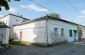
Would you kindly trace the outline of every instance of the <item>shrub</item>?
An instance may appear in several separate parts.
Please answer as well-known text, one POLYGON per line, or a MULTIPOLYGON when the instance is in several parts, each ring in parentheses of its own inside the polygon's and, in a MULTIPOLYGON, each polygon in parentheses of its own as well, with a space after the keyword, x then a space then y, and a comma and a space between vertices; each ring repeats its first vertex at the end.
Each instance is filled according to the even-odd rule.
POLYGON ((26 45, 27 42, 21 41, 14 41, 14 38, 9 38, 9 44, 16 45, 26 45))

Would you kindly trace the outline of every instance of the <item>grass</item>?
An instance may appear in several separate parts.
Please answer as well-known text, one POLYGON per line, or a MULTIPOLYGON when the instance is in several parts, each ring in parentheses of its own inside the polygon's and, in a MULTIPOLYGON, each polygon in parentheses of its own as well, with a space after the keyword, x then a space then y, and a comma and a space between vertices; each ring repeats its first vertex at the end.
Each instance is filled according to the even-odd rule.
POLYGON ((27 44, 25 42, 17 41, 12 41, 14 42, 9 42, 10 44, 15 45, 25 46, 27 44))

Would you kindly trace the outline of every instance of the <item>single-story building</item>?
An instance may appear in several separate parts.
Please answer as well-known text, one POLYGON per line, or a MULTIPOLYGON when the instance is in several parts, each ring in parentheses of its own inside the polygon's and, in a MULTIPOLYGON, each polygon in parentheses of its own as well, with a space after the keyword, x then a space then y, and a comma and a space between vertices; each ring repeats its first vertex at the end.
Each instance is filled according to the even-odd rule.
POLYGON ((9 42, 9 27, 7 25, 3 24, 0 23, 0 44, 8 44, 9 42))
POLYGON ((25 41, 33 43, 46 44, 44 45, 50 44, 54 44, 55 43, 67 41, 67 42, 71 42, 78 41, 79 37, 78 39, 78 24, 68 21, 62 19, 54 18, 50 16, 45 16, 43 17, 42 17, 28 21, 29 22, 24 22, 20 24, 14 25, 13 30, 14 35, 13 36, 16 41, 25 41))

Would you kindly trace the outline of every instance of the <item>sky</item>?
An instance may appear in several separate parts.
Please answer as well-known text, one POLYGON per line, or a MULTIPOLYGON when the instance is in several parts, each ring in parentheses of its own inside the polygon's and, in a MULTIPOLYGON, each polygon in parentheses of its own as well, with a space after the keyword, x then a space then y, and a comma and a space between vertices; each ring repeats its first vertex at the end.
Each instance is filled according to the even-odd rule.
POLYGON ((0 17, 2 17, 7 14, 10 13, 17 15, 20 15, 18 16, 23 15, 21 16, 25 17, 29 19, 33 19, 41 17, 47 15, 45 14, 54 13, 58 13, 62 19, 64 19, 78 24, 85 25, 85 0, 31 0, 33 1, 29 0, 22 0, 18 2, 17 0, 16 2, 12 0, 13 1, 9 2, 10 9, 8 11, 3 8, 5 7, 2 7, 2 11, 0 11, 0 17), (36 4, 37 2, 39 4, 36 4), (35 1, 36 3, 34 3, 35 1))

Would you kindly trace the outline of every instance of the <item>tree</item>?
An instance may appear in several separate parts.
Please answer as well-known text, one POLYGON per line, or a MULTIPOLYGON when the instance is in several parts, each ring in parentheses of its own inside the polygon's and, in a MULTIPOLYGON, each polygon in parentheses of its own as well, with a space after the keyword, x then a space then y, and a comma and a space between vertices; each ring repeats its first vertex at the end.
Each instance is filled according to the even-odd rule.
MULTIPOLYGON (((10 0, 0 0, 0 12, 2 10, 1 7, 4 7, 6 9, 4 10, 9 10, 9 6, 8 2, 12 1, 10 0)), ((21 1, 19 0, 13 0, 16 1, 21 1)))
POLYGON ((59 15, 60 14, 54 13, 50 13, 47 15, 55 18, 60 18, 59 15))

